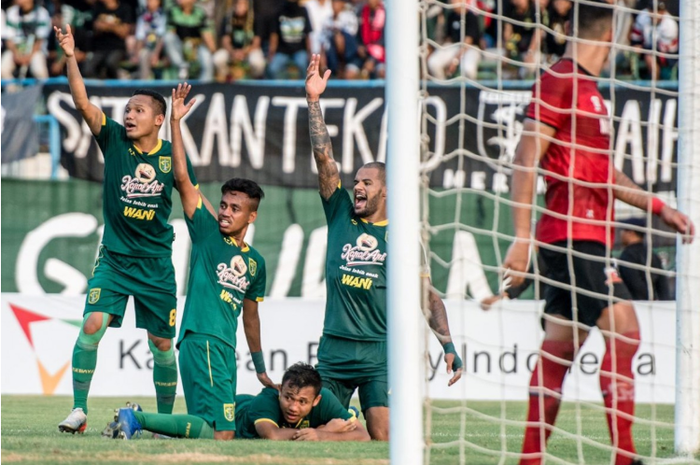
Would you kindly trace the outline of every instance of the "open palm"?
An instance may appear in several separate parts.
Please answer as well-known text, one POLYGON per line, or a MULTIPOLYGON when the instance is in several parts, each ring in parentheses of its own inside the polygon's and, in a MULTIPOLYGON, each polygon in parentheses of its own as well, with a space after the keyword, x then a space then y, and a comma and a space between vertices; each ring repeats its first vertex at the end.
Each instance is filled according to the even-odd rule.
POLYGON ((178 84, 177 88, 172 90, 171 119, 177 121, 184 117, 190 110, 195 102, 195 99, 191 99, 189 103, 185 104, 185 100, 191 89, 191 85, 186 83, 182 84, 178 84))
POLYGON ((313 54, 307 72, 306 82, 305 86, 307 98, 311 100, 317 100, 324 91, 331 73, 331 70, 326 70, 322 77, 319 69, 320 55, 313 54))

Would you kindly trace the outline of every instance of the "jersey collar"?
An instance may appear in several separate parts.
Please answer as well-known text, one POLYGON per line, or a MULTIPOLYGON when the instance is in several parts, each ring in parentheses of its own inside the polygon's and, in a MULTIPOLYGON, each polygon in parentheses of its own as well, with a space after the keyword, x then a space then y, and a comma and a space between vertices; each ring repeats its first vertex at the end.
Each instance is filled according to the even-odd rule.
MULTIPOLYGON (((156 153, 161 149, 163 144, 161 139, 158 139, 157 145, 156 145, 154 149, 150 151, 147 155, 152 155, 156 153)), ((143 152, 136 144, 132 144, 139 154, 143 154, 143 152)))
POLYGON ((241 252, 248 252, 249 250, 249 245, 244 242, 242 245, 242 247, 238 245, 237 241, 236 240, 233 236, 228 236, 235 246, 240 248, 241 250, 241 252))
POLYGON ((360 218, 361 221, 367 224, 372 224, 370 225, 378 226, 383 227, 381 226, 386 226, 389 224, 389 220, 388 219, 380 221, 375 223, 371 223, 369 222, 365 219, 364 218, 360 218))

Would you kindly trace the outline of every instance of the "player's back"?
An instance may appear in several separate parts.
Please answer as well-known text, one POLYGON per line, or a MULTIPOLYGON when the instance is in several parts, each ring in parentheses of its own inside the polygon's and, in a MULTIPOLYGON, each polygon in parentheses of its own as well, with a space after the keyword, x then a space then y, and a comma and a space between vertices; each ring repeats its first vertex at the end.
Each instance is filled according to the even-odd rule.
POLYGON ((547 211, 568 217, 562 218, 544 213, 538 225, 537 236, 539 240, 549 243, 565 240, 569 236, 567 221, 572 220, 572 239, 606 242, 606 222, 613 220, 612 211, 608 207, 613 198, 609 188, 614 181, 614 171, 610 154, 610 123, 607 108, 597 87, 597 79, 569 58, 564 58, 544 73, 539 81, 533 85, 533 97, 526 116, 555 129, 555 134, 540 162, 541 169, 546 170, 545 179, 547 184, 546 201, 547 211))

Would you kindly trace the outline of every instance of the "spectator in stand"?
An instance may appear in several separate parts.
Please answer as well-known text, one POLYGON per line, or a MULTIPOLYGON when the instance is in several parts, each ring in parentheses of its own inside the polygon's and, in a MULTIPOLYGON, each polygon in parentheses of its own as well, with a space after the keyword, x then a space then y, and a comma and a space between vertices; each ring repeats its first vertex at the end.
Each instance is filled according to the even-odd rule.
POLYGON ((210 82, 213 78, 213 62, 212 55, 217 50, 212 26, 205 10, 196 5, 196 0, 179 0, 179 5, 172 7, 168 12, 168 29, 165 36, 165 49, 172 65, 178 69, 178 79, 183 80, 188 79, 191 64, 198 62, 200 69, 199 79, 210 82))
POLYGON ((306 8, 300 6, 297 0, 287 0, 279 15, 274 21, 274 28, 270 37, 268 74, 273 79, 279 79, 287 77, 286 67, 291 63, 297 68, 299 76, 303 77, 308 63, 308 54, 310 43, 311 24, 306 8))
POLYGON ((535 35, 536 31, 536 27, 535 8, 531 0, 512 0, 508 8, 506 8, 505 15, 506 19, 503 23, 503 40, 506 56, 513 60, 521 61, 524 65, 519 68, 518 73, 521 78, 530 77, 534 71, 538 59, 540 43, 538 39, 535 35))
POLYGON ((645 241, 645 234, 643 230, 646 226, 646 220, 642 218, 632 218, 622 221, 623 225, 620 229, 620 238, 624 249, 619 258, 618 263, 619 275, 629 290, 633 300, 672 300, 668 279, 665 275, 659 274, 653 270, 663 270, 661 259, 653 250, 649 250, 649 246, 645 241), (624 265, 631 264, 646 267, 645 270, 624 265))
POLYGON ((477 78, 478 70, 481 54, 479 48, 482 36, 481 26, 478 17, 467 6, 467 0, 451 0, 452 7, 448 13, 444 24, 445 30, 444 34, 445 40, 442 47, 436 48, 428 58, 427 64, 430 74, 436 79, 444 80, 453 76, 457 70, 461 70, 461 75, 473 80, 477 78), (462 41, 462 20, 464 16, 464 38, 462 41))
POLYGON ((153 67, 158 67, 161 63, 161 57, 163 49, 167 23, 167 17, 161 5, 161 0, 146 0, 146 9, 139 16, 137 20, 135 37, 136 41, 134 53, 132 59, 139 64, 139 79, 151 79, 153 67))
POLYGON ((547 63, 554 63, 564 54, 567 42, 567 33, 566 28, 572 4, 570 0, 554 0, 549 5, 547 18, 548 22, 546 26, 553 31, 546 31, 543 46, 543 51, 547 58, 547 63))
POLYGON ((326 55, 327 67, 332 71, 332 76, 336 76, 342 79, 355 79, 359 77, 362 61, 358 54, 357 34, 358 30, 358 17, 346 0, 332 0, 333 15, 325 22, 323 29, 323 44, 326 55))
POLYGON ((359 31, 358 35, 359 49, 358 48, 359 55, 364 61, 361 73, 363 78, 378 78, 383 79, 385 76, 385 48, 384 31, 386 19, 386 12, 382 0, 367 0, 367 3, 360 10, 359 15, 359 31))
POLYGON ((679 35, 678 22, 667 12, 665 3, 659 1, 656 12, 651 8, 646 8, 637 17, 630 35, 631 44, 643 50, 642 55, 646 64, 647 73, 644 77, 652 79, 671 79, 678 62, 678 56, 668 56, 678 54, 678 39, 679 35))
POLYGON ((252 48, 255 37, 254 30, 254 16, 249 0, 234 0, 234 5, 223 20, 220 31, 221 48, 215 53, 213 59, 216 70, 217 80, 221 82, 239 79, 249 76, 256 78, 262 77, 265 69, 265 59, 259 46, 252 48))
POLYGON ((310 46, 312 54, 321 54, 324 49, 323 45, 324 39, 324 25, 333 15, 332 0, 309 0, 304 3, 310 20, 312 30, 310 34, 310 46))
POLYGON ((47 39, 51 31, 51 19, 47 10, 36 4, 34 0, 16 0, 14 5, 7 10, 5 22, 3 29, 4 48, 2 53, 1 68, 1 79, 12 79, 16 70, 19 70, 18 77, 25 78, 29 70, 34 78, 43 79, 48 78, 47 55, 47 39))
POLYGON ((121 62, 126 59, 126 39, 133 32, 134 22, 134 11, 129 5, 119 0, 99 0, 94 9, 92 25, 93 35, 91 42, 92 46, 92 53, 88 57, 84 65, 84 77, 115 79, 122 77, 120 71, 121 62))

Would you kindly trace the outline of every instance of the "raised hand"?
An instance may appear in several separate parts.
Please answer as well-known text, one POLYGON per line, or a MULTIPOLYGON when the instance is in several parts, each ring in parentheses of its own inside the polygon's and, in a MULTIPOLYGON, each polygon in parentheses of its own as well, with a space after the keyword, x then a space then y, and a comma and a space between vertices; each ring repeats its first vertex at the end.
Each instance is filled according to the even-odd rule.
POLYGON ((185 83, 178 84, 177 88, 172 90, 171 117, 171 121, 178 121, 188 113, 196 101, 194 98, 189 103, 185 104, 185 100, 191 89, 191 85, 185 83))
POLYGON ((54 27, 56 38, 66 57, 70 57, 74 56, 75 46, 75 42, 70 25, 66 25, 66 33, 63 33, 61 29, 55 26, 54 27))
POLYGON ((695 233, 694 225, 688 216, 666 205, 662 209, 659 215, 662 220, 670 227, 682 235, 682 243, 692 243, 695 233))
POLYGON ((311 58, 310 63, 307 69, 307 74, 305 86, 307 98, 309 100, 314 101, 318 100, 321 94, 325 91, 327 83, 331 73, 331 70, 326 70, 322 77, 320 73, 319 65, 320 61, 320 55, 314 53, 311 58))

